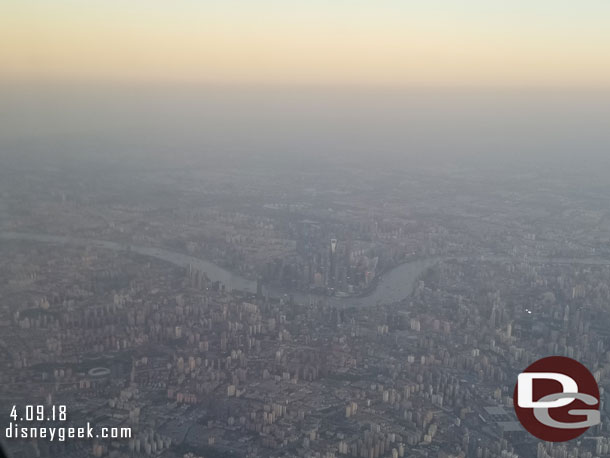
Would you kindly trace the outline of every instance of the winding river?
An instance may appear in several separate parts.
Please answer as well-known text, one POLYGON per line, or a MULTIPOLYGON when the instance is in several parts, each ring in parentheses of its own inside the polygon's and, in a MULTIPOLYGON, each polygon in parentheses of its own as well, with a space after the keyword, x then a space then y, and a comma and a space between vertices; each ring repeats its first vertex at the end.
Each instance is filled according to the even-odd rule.
POLYGON ((81 246, 87 246, 117 251, 128 251, 163 260, 178 266, 187 268, 189 264, 207 274, 210 279, 224 283, 229 289, 236 289, 248 292, 256 292, 256 283, 233 273, 209 261, 162 248, 150 247, 92 239, 67 236, 32 233, 10 232, 0 232, 0 240, 24 241, 81 246))
MULTIPOLYGON (((173 251, 155 247, 150 247, 77 237, 34 233, 10 232, 0 232, 0 240, 9 241, 24 241, 94 247, 117 251, 128 251, 159 259, 181 267, 186 267, 190 264, 207 274, 210 279, 221 282, 229 288, 254 293, 256 292, 256 282, 247 279, 233 273, 209 261, 173 251)), ((402 264, 383 274, 372 294, 360 297, 324 297, 299 293, 292 295, 297 302, 304 303, 320 300, 328 304, 342 307, 349 306, 367 307, 385 303, 397 302, 411 295, 420 276, 428 269, 441 260, 450 258, 433 257, 420 259, 402 264)), ((562 258, 529 258, 528 262, 539 263, 594 265, 610 265, 610 260, 595 258, 580 258, 576 259, 562 258)), ((491 256, 477 259, 492 261, 518 261, 517 259, 504 256, 491 256)))

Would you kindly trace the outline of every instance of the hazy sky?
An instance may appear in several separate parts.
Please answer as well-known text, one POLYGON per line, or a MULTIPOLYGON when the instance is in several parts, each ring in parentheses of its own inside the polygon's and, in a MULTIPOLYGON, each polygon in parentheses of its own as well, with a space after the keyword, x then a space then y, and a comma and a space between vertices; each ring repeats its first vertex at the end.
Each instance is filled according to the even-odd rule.
POLYGON ((501 86, 508 85, 607 86, 610 82, 610 1, 606 0, 313 0, 301 1, 279 0, 4 0, 0 4, 0 78, 11 80, 151 81, 274 84, 436 85, 501 86))

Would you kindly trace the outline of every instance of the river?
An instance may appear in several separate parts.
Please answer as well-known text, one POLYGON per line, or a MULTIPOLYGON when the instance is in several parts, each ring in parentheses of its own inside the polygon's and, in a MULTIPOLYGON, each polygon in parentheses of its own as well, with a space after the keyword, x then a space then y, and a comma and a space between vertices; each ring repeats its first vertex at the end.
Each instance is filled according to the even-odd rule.
POLYGON ((129 251, 163 260, 180 267, 186 267, 190 265, 206 273, 211 280, 223 282, 227 288, 256 293, 256 283, 233 273, 209 261, 184 254, 160 248, 143 246, 77 237, 45 234, 12 232, 0 232, 0 240, 16 240, 46 243, 96 247, 116 251, 129 251))
MULTIPOLYGON (((34 233, 10 232, 0 232, 0 240, 24 241, 94 247, 118 251, 129 251, 163 260, 180 267, 188 267, 189 264, 206 273, 211 280, 222 282, 228 288, 252 293, 256 293, 256 282, 237 275, 209 261, 177 252, 155 247, 150 247, 77 237, 34 233)), ((340 307, 351 306, 364 307, 387 303, 397 302, 411 295, 418 280, 425 271, 441 260, 450 258, 431 257, 414 260, 400 265, 383 274, 373 292, 365 296, 357 297, 329 297, 296 293, 292 296, 298 303, 305 303, 321 300, 325 303, 340 307)), ((610 265, 610 260, 595 258, 541 258, 519 259, 502 256, 477 257, 480 260, 503 262, 509 261, 518 262, 565 264, 594 265, 610 265)), ((456 259, 469 259, 465 257, 456 259)))

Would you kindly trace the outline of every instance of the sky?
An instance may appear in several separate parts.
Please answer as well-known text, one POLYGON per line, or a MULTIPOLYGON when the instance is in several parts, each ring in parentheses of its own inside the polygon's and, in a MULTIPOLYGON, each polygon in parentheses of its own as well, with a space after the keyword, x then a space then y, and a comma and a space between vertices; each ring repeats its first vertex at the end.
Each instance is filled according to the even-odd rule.
POLYGON ((193 157, 280 158, 362 158, 368 162, 411 165, 415 160, 446 158, 533 158, 605 158, 610 146, 610 6, 609 0, 222 0, 0 0, 0 154, 45 156, 163 158, 173 161, 181 154, 193 157))
POLYGON ((607 87, 610 83, 610 3, 606 0, 424 0, 420 1, 400 0, 222 0, 5 0, 0 3, 0 81, 152 82, 276 85, 459 86, 536 86, 607 87))

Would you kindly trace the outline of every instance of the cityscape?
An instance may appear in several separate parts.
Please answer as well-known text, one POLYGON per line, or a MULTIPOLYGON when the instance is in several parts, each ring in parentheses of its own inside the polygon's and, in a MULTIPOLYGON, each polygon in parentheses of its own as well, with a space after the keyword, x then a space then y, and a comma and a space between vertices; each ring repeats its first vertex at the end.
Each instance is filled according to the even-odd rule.
POLYGON ((608 430, 610 374, 610 226, 607 182, 590 180, 584 189, 577 175, 557 181, 536 172, 485 172, 455 168, 440 175, 432 168, 405 172, 368 170, 365 176, 355 166, 327 165, 327 173, 273 169, 230 169, 222 165, 170 170, 126 168, 111 175, 80 170, 61 171, 42 164, 26 171, 17 159, 1 170, 2 213, 0 238, 2 407, 6 422, 11 405, 67 405, 69 421, 130 428, 130 439, 51 442, 39 439, 6 442, 13 456, 68 457, 386 457, 601 457, 610 455, 608 430), (511 408, 517 373, 547 354, 575 358, 590 368, 600 386, 602 422, 573 443, 545 443, 526 433, 511 408))
POLYGON ((230 0, 1 0, 0 5, 0 458, 610 458, 610 1, 504 0, 230 0))

